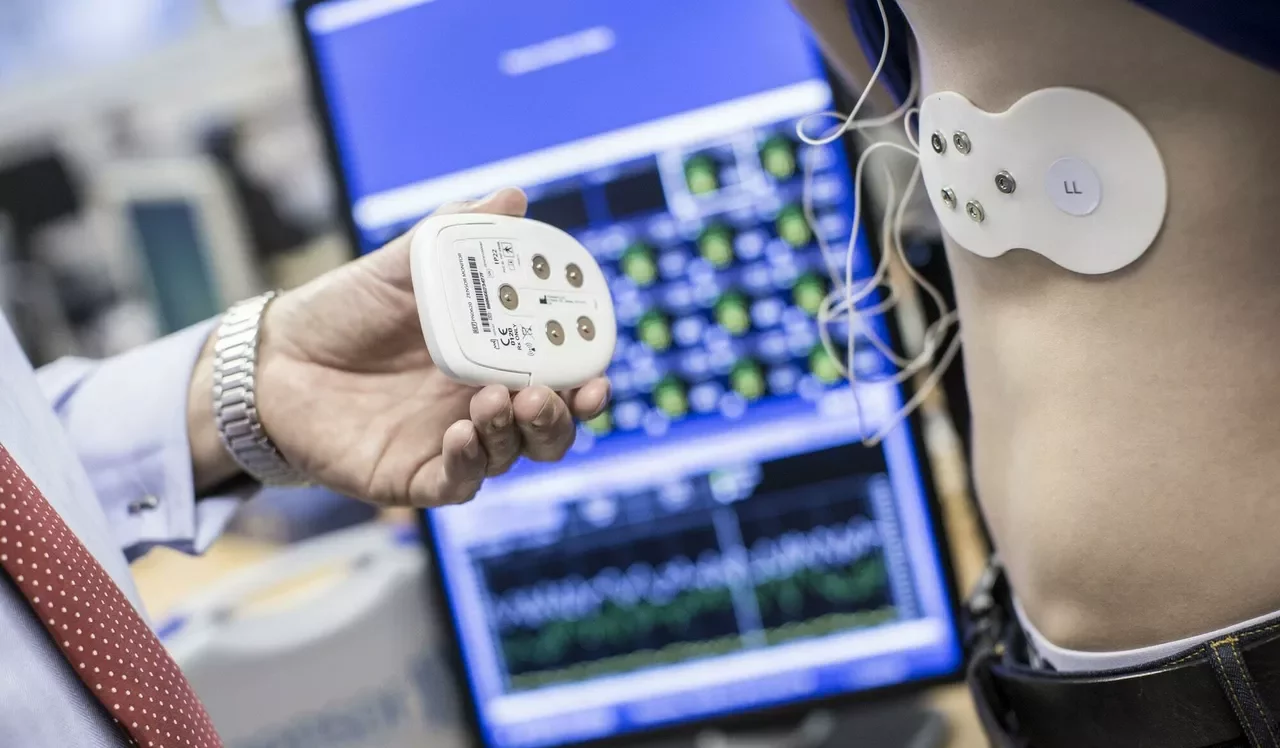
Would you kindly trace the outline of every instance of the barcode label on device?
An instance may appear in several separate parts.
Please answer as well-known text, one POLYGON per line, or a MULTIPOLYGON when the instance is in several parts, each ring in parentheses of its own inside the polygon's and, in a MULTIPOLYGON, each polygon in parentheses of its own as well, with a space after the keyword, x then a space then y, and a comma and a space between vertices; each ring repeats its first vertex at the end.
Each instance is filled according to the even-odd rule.
POLYGON ((491 325, 492 319, 484 281, 480 271, 475 257, 468 257, 469 269, 474 292, 477 310, 482 328, 486 332, 491 332, 491 325))

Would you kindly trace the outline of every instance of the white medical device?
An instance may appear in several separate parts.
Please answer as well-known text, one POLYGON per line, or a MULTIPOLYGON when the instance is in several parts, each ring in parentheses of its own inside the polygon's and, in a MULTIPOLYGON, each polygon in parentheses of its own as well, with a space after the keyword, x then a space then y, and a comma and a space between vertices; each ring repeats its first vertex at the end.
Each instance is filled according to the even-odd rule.
POLYGON ((468 732, 444 640, 433 622, 427 560, 416 533, 375 522, 300 543, 224 579, 202 594, 181 604, 160 628, 160 637, 190 681, 226 745, 240 748, 298 746, 317 748, 468 748, 468 732))
POLYGON ((616 319, 605 276, 589 251, 565 231, 531 219, 485 214, 436 215, 418 226, 411 242, 411 273, 424 336, 434 362, 449 377, 474 385, 501 384, 514 389, 543 384, 554 389, 572 388, 604 373, 613 356, 617 337, 616 319))
POLYGON ((1129 111, 1099 95, 1075 88, 1056 87, 1031 92, 1000 114, 983 111, 956 92, 940 92, 926 98, 920 106, 920 161, 924 182, 943 227, 961 246, 983 257, 995 257, 1019 247, 1041 255, 1063 268, 1086 275, 1114 272, 1137 260, 1154 241, 1165 219, 1168 187, 1164 165, 1151 135, 1129 111))
POLYGON ((173 332, 214 316, 235 302, 262 292, 266 283, 254 258, 252 242, 231 185, 216 163, 204 156, 112 162, 104 171, 97 186, 105 204, 118 222, 129 262, 148 283, 162 332, 173 332))

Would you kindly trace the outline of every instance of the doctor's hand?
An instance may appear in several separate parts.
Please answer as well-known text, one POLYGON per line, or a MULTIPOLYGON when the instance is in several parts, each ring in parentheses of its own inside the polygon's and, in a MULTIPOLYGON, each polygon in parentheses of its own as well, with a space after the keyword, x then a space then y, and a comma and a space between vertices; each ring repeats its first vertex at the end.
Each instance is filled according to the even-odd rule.
MULTIPOLYGON (((521 456, 542 462, 561 459, 575 440, 575 419, 589 419, 604 409, 609 397, 609 383, 601 377, 572 392, 556 393, 545 387, 532 387, 514 394, 502 386, 474 387, 450 380, 434 365, 424 342, 410 275, 410 232, 382 248, 280 296, 268 306, 261 332, 257 377, 257 403, 264 428, 289 463, 317 483, 346 495, 389 506, 431 507, 470 500, 486 477, 503 473, 521 456)), ((476 203, 449 205, 439 212, 477 212, 523 216, 528 203, 520 190, 506 189, 476 203)), ((222 449, 222 460, 205 468, 195 459, 198 488, 233 476, 236 468, 222 449)), ((192 408, 209 411, 210 390, 200 381, 212 362, 202 359, 192 383, 192 408)), ((193 456, 210 436, 189 419, 193 456)))

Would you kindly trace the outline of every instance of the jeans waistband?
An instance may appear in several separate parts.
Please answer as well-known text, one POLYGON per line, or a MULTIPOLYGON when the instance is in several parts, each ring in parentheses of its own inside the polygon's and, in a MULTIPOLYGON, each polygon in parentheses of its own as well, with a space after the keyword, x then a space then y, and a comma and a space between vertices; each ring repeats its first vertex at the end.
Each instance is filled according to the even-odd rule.
POLYGON ((1280 622, 1269 622, 1215 639, 1161 660, 1126 669, 1088 673, 1057 673, 1037 656, 1014 615, 1009 588, 997 560, 993 560, 966 604, 966 642, 969 654, 968 682, 983 726, 996 748, 1087 748, 1091 746, 1159 746, 1163 748, 1214 748, 1239 745, 1254 748, 1280 748, 1280 728, 1271 715, 1280 708, 1280 622))

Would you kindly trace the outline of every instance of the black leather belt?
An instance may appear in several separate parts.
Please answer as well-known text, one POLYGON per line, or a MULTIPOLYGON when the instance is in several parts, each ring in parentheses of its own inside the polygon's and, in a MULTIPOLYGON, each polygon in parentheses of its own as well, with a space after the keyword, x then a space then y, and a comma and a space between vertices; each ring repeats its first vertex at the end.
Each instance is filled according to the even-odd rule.
POLYGON ((998 566, 993 566, 969 603, 970 687, 993 744, 1002 748, 1220 748, 1240 746, 1280 748, 1280 729, 1270 714, 1280 712, 1280 621, 1264 624, 1204 644, 1164 660, 1125 670, 1062 674, 1027 664, 1025 639, 1011 611, 1007 587, 998 566))

